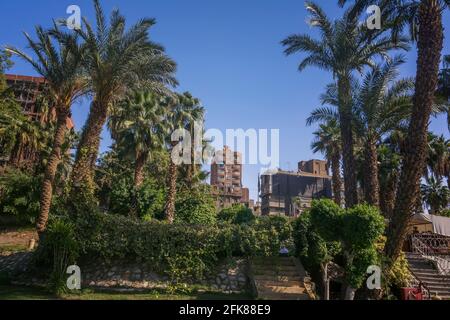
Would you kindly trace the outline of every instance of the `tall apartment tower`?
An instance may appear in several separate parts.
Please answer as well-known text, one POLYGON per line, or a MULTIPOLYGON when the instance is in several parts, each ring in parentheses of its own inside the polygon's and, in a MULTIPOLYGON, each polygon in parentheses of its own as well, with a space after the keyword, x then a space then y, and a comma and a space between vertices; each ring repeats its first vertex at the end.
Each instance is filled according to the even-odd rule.
POLYGON ((242 203, 248 205, 249 203, 249 190, 242 185, 242 155, 238 152, 233 152, 229 147, 225 146, 224 149, 217 152, 214 160, 211 166, 211 184, 213 189, 213 193, 216 198, 216 204, 219 209, 229 207, 235 204, 242 203))
MULTIPOLYGON (((43 123, 56 120, 56 112, 53 105, 49 105, 48 113, 44 112, 41 107, 40 98, 46 95, 47 87, 45 78, 41 77, 35 77, 19 75, 5 74, 5 78, 7 86, 12 91, 17 102, 21 105, 23 113, 32 120, 43 123)), ((31 146, 17 143, 12 152, 10 159, 0 159, 0 163, 10 162, 12 164, 17 166, 25 164, 34 165, 38 156, 36 150, 31 146)), ((70 116, 67 121, 67 127, 69 130, 74 128, 74 124, 70 116)))

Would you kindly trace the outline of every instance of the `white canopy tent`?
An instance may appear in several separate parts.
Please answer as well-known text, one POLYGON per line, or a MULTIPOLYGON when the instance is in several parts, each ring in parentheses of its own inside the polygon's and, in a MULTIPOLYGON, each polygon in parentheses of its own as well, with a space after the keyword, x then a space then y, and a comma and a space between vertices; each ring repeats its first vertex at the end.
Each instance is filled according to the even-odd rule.
POLYGON ((450 237, 450 218, 433 215, 424 213, 419 213, 421 214, 415 214, 412 219, 412 225, 421 225, 430 224, 432 227, 433 233, 445 236, 450 237))

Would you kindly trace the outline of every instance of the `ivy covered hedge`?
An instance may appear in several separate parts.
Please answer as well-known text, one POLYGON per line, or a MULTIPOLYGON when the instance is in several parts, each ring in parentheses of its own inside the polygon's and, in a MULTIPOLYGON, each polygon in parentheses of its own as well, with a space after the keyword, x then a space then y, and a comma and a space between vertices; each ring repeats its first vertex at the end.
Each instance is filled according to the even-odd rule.
POLYGON ((145 222, 132 220, 122 216, 93 213, 86 215, 80 215, 71 219, 78 244, 81 260, 89 260, 93 257, 108 261, 124 260, 135 261, 146 264, 156 272, 166 274, 173 280, 187 279, 191 278, 198 279, 203 277, 215 268, 219 260, 233 256, 247 257, 252 256, 273 256, 278 254, 282 246, 292 247, 292 228, 289 220, 278 217, 259 218, 248 224, 240 225, 235 225, 228 223, 209 225, 168 224, 156 221, 145 222))

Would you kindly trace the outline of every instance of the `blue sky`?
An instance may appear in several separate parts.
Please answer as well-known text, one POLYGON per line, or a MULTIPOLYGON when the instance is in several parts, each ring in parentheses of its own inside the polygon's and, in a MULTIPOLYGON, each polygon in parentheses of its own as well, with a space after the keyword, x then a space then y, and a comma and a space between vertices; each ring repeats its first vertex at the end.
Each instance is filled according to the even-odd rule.
MULTIPOLYGON (((150 1, 140 0, 103 0, 103 6, 108 14, 113 7, 118 7, 131 23, 144 16, 156 18, 157 22, 151 33, 153 40, 164 45, 168 53, 178 64, 179 92, 188 90, 201 99, 207 110, 207 128, 230 129, 280 129, 280 167, 294 170, 298 161, 323 157, 319 155, 313 155, 310 148, 314 127, 306 127, 305 121, 311 110, 319 105, 318 98, 326 84, 331 81, 331 74, 312 68, 300 73, 296 72, 300 56, 284 57, 280 41, 291 33, 315 33, 305 22, 307 14, 302 0, 154 0, 150 1)), ((36 24, 49 25, 52 18, 66 17, 66 8, 73 3, 80 6, 83 15, 93 21, 93 7, 91 0, 44 0, 36 1, 17 0, 2 2, 0 17, 0 43, 24 48, 25 43, 22 31, 32 32, 36 24)), ((257 196, 257 177, 260 167, 255 165, 247 165, 244 169, 244 184, 249 187, 253 198, 257 196)), ((72 107, 77 130, 81 128, 87 116, 89 104, 86 100, 72 107)), ((415 75, 415 48, 407 55, 408 61, 402 68, 402 77, 415 75)), ((327 0, 318 1, 330 16, 338 16, 340 11, 335 1, 327 0)), ((431 129, 437 133, 448 135, 445 118, 432 119, 431 129)), ((31 68, 21 61, 16 60, 16 65, 8 72, 29 75, 35 74, 31 68)), ((102 152, 106 150, 110 142, 109 133, 103 132, 102 152)), ((450 15, 447 10, 444 19, 446 29, 450 29, 450 15)), ((450 53, 450 44, 446 39, 443 53, 450 53)))

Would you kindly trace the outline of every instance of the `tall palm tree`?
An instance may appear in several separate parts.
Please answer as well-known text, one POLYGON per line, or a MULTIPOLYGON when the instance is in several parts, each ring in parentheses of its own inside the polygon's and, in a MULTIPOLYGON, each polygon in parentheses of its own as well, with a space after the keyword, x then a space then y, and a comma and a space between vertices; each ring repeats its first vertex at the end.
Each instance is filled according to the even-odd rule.
MULTIPOLYGON (((71 106, 76 99, 85 93, 86 83, 81 71, 81 62, 83 54, 77 43, 78 40, 76 35, 65 35, 65 44, 56 40, 46 31, 39 25, 36 29, 37 41, 35 41, 27 34, 25 34, 28 44, 36 58, 32 58, 22 51, 14 48, 8 48, 9 51, 19 56, 25 60, 41 75, 45 78, 48 89, 49 99, 54 104, 56 113, 56 126, 52 148, 45 169, 41 192, 40 203, 40 210, 36 225, 38 233, 43 233, 46 229, 52 200, 53 188, 58 166, 62 158, 61 151, 66 136, 67 128, 67 123, 70 113, 71 106)), ((62 34, 55 23, 54 31, 62 34)))
MULTIPOLYGON (((186 93, 177 95, 176 101, 172 101, 169 100, 169 104, 172 104, 171 112, 169 114, 169 122, 173 131, 180 129, 190 128, 190 124, 203 118, 203 109, 198 107, 197 103, 193 104, 193 98, 191 94, 186 92, 186 93)), ((166 219, 169 223, 173 223, 175 219, 175 205, 177 189, 178 168, 177 161, 175 161, 174 156, 178 156, 174 153, 174 148, 182 141, 168 141, 171 151, 171 159, 168 172, 168 188, 167 199, 165 207, 165 213, 166 219)), ((188 137, 182 137, 183 140, 188 137)))
POLYGON ((442 209, 447 207, 450 197, 450 191, 448 187, 442 185, 442 179, 433 176, 426 178, 426 184, 421 184, 421 192, 423 200, 428 206, 430 210, 430 214, 435 214, 439 213, 442 209))
POLYGON ((309 54, 306 58, 302 60, 299 66, 300 72, 308 66, 315 66, 332 73, 337 80, 337 87, 342 144, 346 206, 351 207, 357 203, 357 183, 355 171, 354 146, 354 140, 352 124, 351 95, 351 78, 354 71, 362 71, 364 67, 374 65, 373 58, 379 56, 385 57, 388 51, 395 48, 408 49, 404 39, 393 40, 389 37, 383 35, 383 30, 369 30, 358 22, 359 16, 355 14, 355 10, 352 6, 345 12, 343 18, 335 21, 330 20, 319 6, 312 2, 307 1, 305 6, 311 15, 310 25, 317 28, 320 33, 320 39, 316 40, 307 35, 292 35, 281 42, 286 48, 285 53, 289 55, 301 52, 309 54))
POLYGON ((126 30, 126 20, 117 9, 113 11, 108 24, 98 0, 94 0, 97 26, 95 30, 87 20, 83 19, 83 28, 76 31, 85 43, 87 53, 83 60, 83 65, 90 80, 90 87, 93 97, 90 113, 80 139, 75 163, 72 175, 72 192, 74 196, 85 189, 92 191, 94 186, 93 177, 93 171, 98 153, 102 129, 107 120, 108 112, 114 103, 121 100, 129 90, 138 87, 146 88, 156 92, 167 92, 165 85, 177 85, 174 75, 176 64, 165 55, 163 47, 149 40, 149 30, 155 23, 154 19, 144 18, 130 28, 126 30))
POLYGON ((397 192, 399 175, 400 171, 401 157, 399 153, 390 145, 385 142, 378 146, 377 154, 378 153, 379 168, 378 175, 380 190, 380 210, 386 218, 391 219, 395 203, 395 197, 397 192))
POLYGON ((196 134, 203 134, 203 132, 199 133, 195 131, 195 122, 198 122, 198 124, 203 124, 203 121, 205 110, 201 105, 200 100, 192 96, 189 92, 185 92, 182 97, 182 102, 189 111, 191 115, 192 121, 189 122, 186 128, 190 133, 191 137, 191 163, 187 164, 186 181, 189 187, 193 187, 194 180, 200 178, 204 176, 203 172, 198 172, 201 164, 195 163, 196 158, 200 152, 203 153, 203 140, 200 146, 195 146, 196 140, 196 134), (196 151, 196 147, 201 149, 196 151))
POLYGON ((429 172, 438 179, 447 178, 447 183, 449 183, 450 171, 450 140, 446 140, 443 135, 439 136, 429 133, 428 138, 428 148, 427 167, 429 167, 425 170, 425 174, 428 178, 429 172))
POLYGON ((413 109, 407 138, 404 158, 402 162, 402 167, 399 188, 393 217, 388 232, 388 238, 385 251, 392 262, 396 260, 401 250, 407 231, 408 226, 416 201, 420 196, 420 180, 426 164, 426 154, 427 138, 429 121, 435 99, 435 94, 438 82, 439 67, 443 42, 443 26, 442 21, 443 9, 450 4, 450 0, 403 0, 390 3, 388 9, 394 21, 394 31, 401 31, 405 25, 412 26, 413 34, 413 39, 417 39, 418 54, 416 75, 415 92, 413 100, 413 109))
POLYGON ((315 140, 312 142, 311 147, 314 153, 320 152, 324 154, 331 167, 332 175, 333 193, 334 201, 340 206, 342 203, 341 195, 342 185, 340 164, 341 156, 341 149, 340 128, 338 122, 335 120, 331 120, 326 123, 320 125, 318 130, 314 132, 315 140))
POLYGON ((135 164, 134 177, 134 198, 131 206, 130 215, 135 216, 136 212, 136 194, 144 181, 144 169, 153 150, 161 149, 168 134, 167 122, 165 116, 168 111, 166 106, 161 102, 161 98, 153 93, 148 91, 137 91, 116 105, 112 107, 111 114, 108 123, 110 129, 113 137, 121 148, 128 151, 127 153, 132 155, 135 164))
MULTIPOLYGON (((21 159, 23 159, 26 152, 30 150, 37 151, 41 150, 44 146, 43 132, 41 124, 32 120, 23 114, 21 108, 19 108, 19 113, 8 109, 6 112, 2 112, 0 116, 0 134, 2 134, 2 147, 9 151, 9 165, 17 168, 28 164, 21 163, 21 159)), ((7 107, 14 106, 12 105, 7 105, 7 107)))
POLYGON ((450 132, 450 55, 445 55, 443 61, 443 68, 439 75, 439 83, 438 87, 437 96, 441 103, 441 110, 438 111, 447 115, 447 119, 448 129, 450 132))
POLYGON ((363 137, 365 170, 363 170, 365 199, 367 203, 378 207, 380 203, 380 193, 379 180, 377 147, 383 136, 396 128, 410 116, 412 104, 411 97, 411 92, 414 86, 414 81, 410 79, 395 80, 398 75, 398 67, 403 61, 401 57, 397 57, 383 65, 378 65, 365 75, 361 86, 358 91, 355 106, 355 115, 358 133, 363 137))
MULTIPOLYGON (((353 129, 357 136, 362 149, 362 160, 364 168, 361 172, 366 203, 378 206, 380 201, 377 146, 384 135, 396 129, 407 120, 410 114, 412 104, 410 94, 415 82, 411 79, 395 80, 398 74, 398 67, 402 62, 402 58, 398 56, 382 65, 378 64, 365 75, 361 84, 354 78, 351 84, 352 96, 351 100, 353 119, 353 129)), ((339 115, 336 109, 339 103, 338 94, 338 88, 336 84, 329 84, 325 93, 321 97, 322 103, 331 106, 318 108, 313 111, 308 119, 308 123, 334 120, 339 122, 339 115)))

